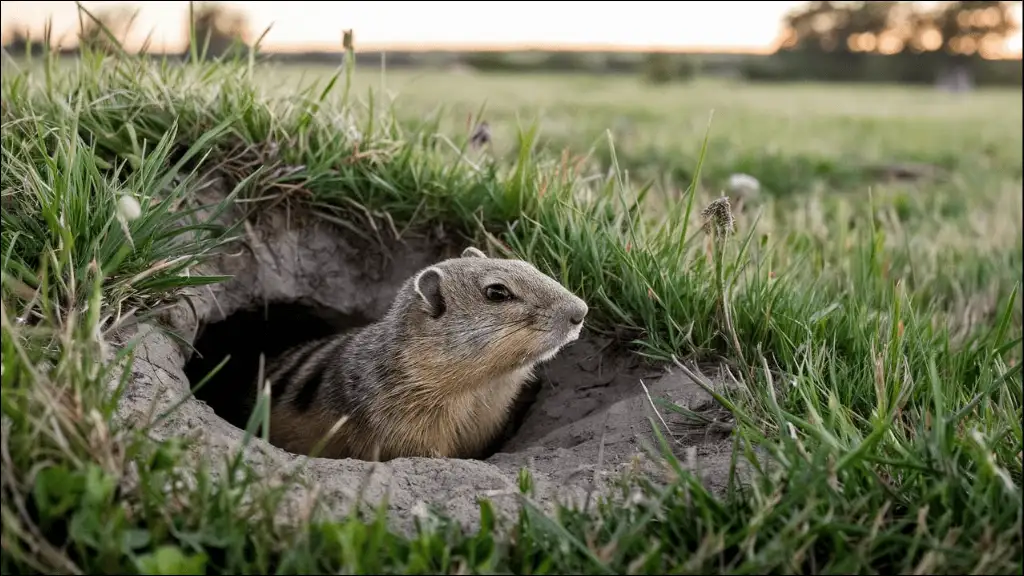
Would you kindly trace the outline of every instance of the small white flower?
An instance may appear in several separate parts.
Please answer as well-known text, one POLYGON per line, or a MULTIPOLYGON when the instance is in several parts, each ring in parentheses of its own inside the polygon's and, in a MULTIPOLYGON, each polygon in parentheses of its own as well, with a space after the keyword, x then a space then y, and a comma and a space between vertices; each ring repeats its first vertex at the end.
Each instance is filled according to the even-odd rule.
POLYGON ((756 178, 747 174, 739 173, 735 173, 730 176, 728 183, 728 187, 731 194, 746 196, 759 193, 760 188, 760 183, 756 178))
POLYGON ((118 209, 119 215, 129 221, 137 219, 141 214, 141 207, 138 201, 134 198, 128 195, 122 195, 118 201, 118 209))

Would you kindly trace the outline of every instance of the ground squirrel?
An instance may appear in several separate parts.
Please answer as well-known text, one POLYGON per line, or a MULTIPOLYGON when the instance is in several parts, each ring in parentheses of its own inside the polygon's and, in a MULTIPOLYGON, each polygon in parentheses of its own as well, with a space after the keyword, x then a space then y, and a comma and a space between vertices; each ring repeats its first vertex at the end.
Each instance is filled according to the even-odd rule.
POLYGON ((583 300, 523 260, 490 258, 476 248, 467 248, 460 257, 448 259, 421 270, 403 284, 385 317, 366 326, 297 346, 269 361, 265 373, 271 392, 270 441, 294 453, 307 454, 320 445, 319 457, 387 460, 398 457, 475 457, 498 435, 507 420, 511 404, 537 364, 553 358, 561 348, 579 337, 588 308, 583 300))

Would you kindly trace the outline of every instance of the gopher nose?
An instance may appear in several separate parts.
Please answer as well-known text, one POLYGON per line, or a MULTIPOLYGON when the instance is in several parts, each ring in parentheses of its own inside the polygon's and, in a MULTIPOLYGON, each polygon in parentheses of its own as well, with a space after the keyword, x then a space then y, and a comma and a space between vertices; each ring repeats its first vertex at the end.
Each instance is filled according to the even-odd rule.
POLYGON ((575 303, 574 303, 569 312, 569 322, 573 325, 579 325, 583 323, 585 317, 588 312, 588 306, 581 300, 575 303))

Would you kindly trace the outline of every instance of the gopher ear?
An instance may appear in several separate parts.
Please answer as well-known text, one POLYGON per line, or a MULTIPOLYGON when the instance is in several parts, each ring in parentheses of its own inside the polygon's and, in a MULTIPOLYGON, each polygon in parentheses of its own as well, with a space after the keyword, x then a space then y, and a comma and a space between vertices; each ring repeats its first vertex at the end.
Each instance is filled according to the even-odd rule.
POLYGON ((461 257, 464 258, 474 257, 479 258, 487 258, 486 254, 480 250, 474 247, 468 247, 462 252, 461 257))
POLYGON ((427 306, 427 310, 431 317, 437 318, 444 314, 446 308, 443 296, 441 292, 441 283, 443 276, 441 270, 435 267, 430 267, 420 272, 415 279, 414 284, 414 288, 417 294, 427 306))

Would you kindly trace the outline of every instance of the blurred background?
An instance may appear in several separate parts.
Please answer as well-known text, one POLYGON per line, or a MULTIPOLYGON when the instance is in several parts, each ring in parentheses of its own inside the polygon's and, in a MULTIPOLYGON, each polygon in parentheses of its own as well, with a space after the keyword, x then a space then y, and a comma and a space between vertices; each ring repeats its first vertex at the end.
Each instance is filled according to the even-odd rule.
MULTIPOLYGON (((810 2, 760 1, 620 2, 404 2, 350 1, 342 2, 224 2, 194 4, 197 36, 210 38, 208 56, 219 56, 235 47, 259 43, 261 54, 275 54, 275 61, 299 64, 334 63, 342 49, 342 30, 354 30, 359 65, 380 66, 382 53, 389 68, 441 68, 464 71, 544 72, 587 72, 607 74, 641 74, 650 82, 667 82, 699 75, 741 78, 753 81, 807 80, 933 84, 957 91, 980 85, 1021 85, 1021 2, 976 1, 966 2, 810 2)), ((130 51, 187 54, 189 2, 176 2, 82 2, 130 51)), ((101 45, 107 38, 87 16, 83 24, 76 2, 4 1, 2 7, 3 46, 11 54, 23 53, 31 42, 43 39, 49 22, 51 45, 71 55, 82 41, 101 45)))
MULTIPOLYGON (((111 36, 129 53, 162 54, 174 62, 189 58, 254 57, 257 81, 269 92, 293 99, 305 85, 311 98, 341 69, 349 45, 356 63, 351 89, 335 90, 330 97, 391 104, 397 120, 414 131, 425 122, 456 141, 473 140, 485 120, 489 153, 512 160, 519 154, 517 134, 534 121, 540 126, 536 144, 564 155, 583 173, 599 175, 618 165, 637 184, 648 181, 669 203, 692 183, 711 115, 713 120, 699 185, 702 195, 729 189, 734 201, 743 200, 730 183, 736 173, 753 176, 760 197, 803 204, 822 193, 851 192, 854 204, 869 188, 877 199, 889 196, 904 214, 963 214, 971 197, 1017 201, 1021 174, 1021 2, 795 2, 773 1, 635 2, 195 2, 174 2, 1 2, 5 70, 16 70, 47 41, 61 61, 74 62, 82 44, 102 52, 115 49, 111 36)), ((1019 221, 1019 213, 987 208, 993 214, 1019 221)))

